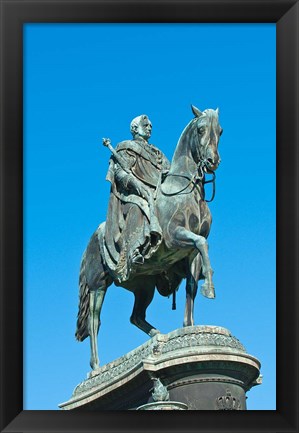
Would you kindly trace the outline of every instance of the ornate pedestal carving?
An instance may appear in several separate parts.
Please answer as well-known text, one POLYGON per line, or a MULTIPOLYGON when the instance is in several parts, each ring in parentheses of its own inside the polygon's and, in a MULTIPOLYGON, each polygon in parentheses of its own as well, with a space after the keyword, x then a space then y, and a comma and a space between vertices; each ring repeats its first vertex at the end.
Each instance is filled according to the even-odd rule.
POLYGON ((76 387, 70 400, 64 403, 60 404, 60 408, 66 410, 172 410, 246 410, 246 392, 252 387, 260 383, 260 363, 256 358, 247 353, 243 345, 227 329, 216 326, 193 326, 179 329, 168 334, 159 334, 152 338, 141 346, 120 358, 90 373, 88 378, 82 382, 76 387))
POLYGON ((137 410, 188 410, 188 406, 185 404, 180 402, 166 401, 162 401, 160 402, 148 403, 137 408, 137 410))

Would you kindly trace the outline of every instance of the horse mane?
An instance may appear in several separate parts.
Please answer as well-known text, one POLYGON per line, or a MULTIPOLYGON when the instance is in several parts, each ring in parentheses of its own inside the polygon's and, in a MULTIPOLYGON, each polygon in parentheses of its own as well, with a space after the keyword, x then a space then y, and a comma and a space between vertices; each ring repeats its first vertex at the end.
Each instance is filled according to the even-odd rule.
POLYGON ((185 153, 185 143, 184 143, 186 135, 188 134, 188 130, 191 129, 192 124, 194 123, 196 118, 194 118, 189 121, 189 122, 185 127, 182 132, 177 142, 177 144, 172 158, 171 165, 172 166, 175 161, 176 161, 178 157, 180 157, 182 153, 185 153))

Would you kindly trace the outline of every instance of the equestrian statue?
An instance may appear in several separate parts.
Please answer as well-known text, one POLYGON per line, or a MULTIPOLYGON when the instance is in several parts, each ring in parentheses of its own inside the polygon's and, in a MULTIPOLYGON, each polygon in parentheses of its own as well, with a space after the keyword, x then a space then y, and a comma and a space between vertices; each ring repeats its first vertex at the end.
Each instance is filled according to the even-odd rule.
POLYGON ((90 336, 91 354, 90 364, 92 369, 99 369, 98 346, 97 337, 100 325, 100 313, 107 290, 112 283, 134 293, 135 300, 130 322, 152 337, 160 331, 146 321, 146 311, 152 300, 156 289, 163 296, 173 295, 173 308, 175 308, 175 294, 182 280, 186 278, 186 301, 183 326, 194 326, 194 302, 199 280, 204 280, 200 291, 205 297, 215 298, 215 291, 212 278, 213 274, 208 253, 207 238, 209 234, 212 220, 205 196, 205 183, 213 182, 213 199, 215 190, 215 171, 220 163, 218 144, 222 129, 219 124, 218 110, 208 109, 202 112, 192 104, 193 118, 184 129, 178 141, 171 163, 161 151, 148 142, 151 135, 152 125, 147 115, 142 115, 133 119, 130 127, 133 139, 120 142, 114 149, 109 139, 103 139, 103 143, 111 152, 108 171, 106 179, 111 183, 111 188, 106 222, 101 223, 92 236, 82 258, 79 281, 79 308, 76 333, 77 340, 81 341, 90 336), (207 180, 207 175, 211 175, 213 180, 207 180))

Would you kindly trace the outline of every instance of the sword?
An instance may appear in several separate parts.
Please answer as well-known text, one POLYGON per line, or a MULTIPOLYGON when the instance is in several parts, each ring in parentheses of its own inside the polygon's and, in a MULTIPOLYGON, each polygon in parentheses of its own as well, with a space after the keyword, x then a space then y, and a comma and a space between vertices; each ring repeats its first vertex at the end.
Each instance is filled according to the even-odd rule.
POLYGON ((119 155, 111 144, 111 142, 110 138, 103 138, 102 141, 103 141, 103 145, 109 149, 121 167, 127 174, 131 174, 131 173, 126 167, 122 157, 119 155))

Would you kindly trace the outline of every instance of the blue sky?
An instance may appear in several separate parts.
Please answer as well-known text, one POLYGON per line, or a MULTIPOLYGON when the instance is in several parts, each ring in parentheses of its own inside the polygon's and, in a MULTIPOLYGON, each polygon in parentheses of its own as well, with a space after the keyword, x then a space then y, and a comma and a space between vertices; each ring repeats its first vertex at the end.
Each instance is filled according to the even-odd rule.
MULTIPOLYGON (((113 144, 130 137, 129 123, 136 115, 147 114, 154 125, 151 141, 171 159, 179 136, 192 117, 190 103, 202 109, 220 107, 220 124, 224 130, 219 146, 222 162, 217 172, 216 198, 210 205, 213 221, 209 242, 216 292, 216 300, 207 299, 198 294, 195 307, 195 324, 210 324, 227 327, 262 364, 263 384, 248 391, 248 410, 276 410, 275 360, 276 318, 275 313, 276 201, 275 178, 275 24, 26 24, 24 28, 24 409, 58 410, 58 404, 69 399, 75 386, 85 378, 89 370, 89 342, 77 343, 74 338, 78 301, 78 277, 81 257, 91 235, 101 221, 105 221, 109 194, 109 183, 105 181, 110 151, 101 144, 101 137, 110 137, 113 144), (41 383, 45 392, 40 392, 41 383)), ((102 324, 99 335, 99 351, 102 365, 119 357, 146 341, 150 337, 129 323, 134 296, 120 287, 110 286, 102 311, 102 324)), ((147 312, 147 319, 165 334, 182 326, 185 294, 183 283, 178 292, 176 312, 171 310, 171 299, 161 297, 157 292, 147 312)))

